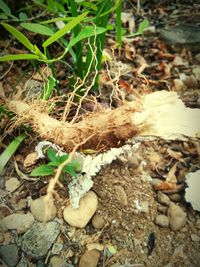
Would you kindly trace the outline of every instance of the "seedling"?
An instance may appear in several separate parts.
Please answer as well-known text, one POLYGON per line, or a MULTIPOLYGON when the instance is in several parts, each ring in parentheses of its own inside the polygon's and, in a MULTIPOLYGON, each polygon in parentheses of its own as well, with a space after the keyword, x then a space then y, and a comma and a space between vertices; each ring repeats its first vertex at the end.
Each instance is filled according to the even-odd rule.
MULTIPOLYGON (((47 164, 44 164, 36 168, 32 171, 30 175, 33 176, 47 176, 54 175, 56 170, 59 166, 61 164, 66 161, 69 157, 69 153, 68 155, 67 153, 60 156, 59 155, 58 156, 56 151, 50 148, 48 149, 47 150, 47 157, 49 161, 47 164)), ((62 174, 66 174, 67 173, 71 175, 74 178, 81 169, 81 166, 79 162, 77 160, 73 160, 67 164, 62 170, 62 174)))

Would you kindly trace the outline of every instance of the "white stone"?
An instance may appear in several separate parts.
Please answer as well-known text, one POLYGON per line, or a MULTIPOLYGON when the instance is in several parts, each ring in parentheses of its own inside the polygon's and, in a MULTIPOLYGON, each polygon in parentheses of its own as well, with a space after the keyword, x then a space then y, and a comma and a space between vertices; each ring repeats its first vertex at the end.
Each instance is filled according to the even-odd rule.
POLYGON ((17 230, 17 233, 20 234, 24 233, 30 228, 34 221, 34 218, 31 213, 24 214, 20 214, 17 213, 9 215, 8 216, 2 219, 2 224, 9 230, 17 230))
POLYGON ((41 222, 47 222, 51 220, 55 217, 57 213, 57 209, 54 203, 54 201, 52 197, 48 198, 46 195, 32 201, 30 205, 30 209, 35 219, 41 222))
POLYGON ((168 215, 170 226, 172 230, 178 230, 182 228, 186 223, 186 213, 178 206, 171 202, 168 211, 168 215))
POLYGON ((89 191, 80 201, 80 204, 79 208, 75 209, 73 208, 71 204, 66 207, 63 212, 64 219, 69 225, 80 228, 84 228, 92 217, 96 211, 98 204, 98 200, 97 196, 93 191, 89 191))
POLYGON ((185 198, 187 202, 190 202, 194 210, 200 211, 200 200, 199 196, 200 190, 200 170, 197 171, 192 173, 188 173, 186 176, 186 182, 188 187, 186 188, 185 193, 185 198))

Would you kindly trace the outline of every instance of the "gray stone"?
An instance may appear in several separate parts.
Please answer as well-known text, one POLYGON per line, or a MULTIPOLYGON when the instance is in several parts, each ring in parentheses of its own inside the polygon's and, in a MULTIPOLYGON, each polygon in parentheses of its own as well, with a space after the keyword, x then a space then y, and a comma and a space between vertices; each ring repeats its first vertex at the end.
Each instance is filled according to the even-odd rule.
POLYGON ((46 254, 53 243, 56 239, 58 235, 60 232, 60 225, 57 221, 52 221, 45 224, 43 223, 35 222, 29 230, 23 235, 22 240, 22 250, 27 254, 34 258, 38 259, 41 258, 46 255, 46 254))
POLYGON ((4 245, 0 247, 0 257, 3 261, 8 267, 12 267, 16 266, 19 260, 18 249, 18 247, 14 244, 10 244, 8 245, 4 245))
POLYGON ((200 36, 200 28, 197 26, 183 25, 179 25, 170 28, 160 29, 160 37, 164 39, 167 43, 175 47, 176 48, 180 48, 178 49, 185 47, 193 51, 195 51, 199 52, 200 36))

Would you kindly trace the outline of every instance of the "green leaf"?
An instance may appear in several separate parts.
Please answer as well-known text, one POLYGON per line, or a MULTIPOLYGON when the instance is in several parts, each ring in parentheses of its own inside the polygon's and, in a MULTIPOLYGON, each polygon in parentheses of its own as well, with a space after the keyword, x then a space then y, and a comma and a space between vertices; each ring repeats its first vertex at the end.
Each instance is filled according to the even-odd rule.
MULTIPOLYGON (((80 4, 78 5, 81 5, 85 7, 87 7, 95 11, 99 10, 98 9, 96 5, 90 2, 82 1, 78 3, 80 4)), ((75 2, 77 2, 76 0, 75 2)))
POLYGON ((56 162, 57 160, 57 155, 56 157, 57 152, 54 150, 50 148, 48 149, 47 150, 47 155, 48 159, 52 162, 56 162))
POLYGON ((64 154, 66 155, 58 156, 57 159, 60 164, 67 160, 69 156, 68 154, 64 154))
POLYGON ((56 161, 53 162, 49 162, 48 165, 49 166, 57 167, 61 164, 58 162, 54 162, 56 161))
POLYGON ((144 19, 139 25, 138 31, 139 33, 143 33, 146 28, 148 27, 149 23, 150 22, 146 19, 144 19))
POLYGON ((56 41, 64 35, 73 28, 79 23, 87 16, 88 12, 84 12, 84 13, 73 19, 61 29, 59 30, 50 37, 44 42, 42 46, 45 48, 49 46, 51 44, 56 41))
POLYGON ((27 30, 33 32, 44 35, 51 36, 54 34, 54 31, 50 28, 46 26, 40 24, 34 23, 21 23, 20 25, 27 30))
POLYGON ((52 166, 46 165, 42 165, 36 168, 31 172, 30 176, 46 176, 53 175, 54 173, 54 168, 52 166))
POLYGON ((19 15, 19 20, 22 21, 26 21, 28 18, 27 14, 24 12, 20 12, 19 15))
POLYGON ((77 172, 81 171, 82 167, 81 169, 81 165, 77 160, 73 160, 67 165, 71 167, 77 172))
POLYGON ((77 43, 82 40, 86 38, 88 38, 92 36, 101 34, 107 31, 107 29, 102 27, 96 27, 96 28, 92 26, 89 26, 85 27, 81 32, 80 31, 78 35, 71 39, 71 41, 69 43, 68 49, 72 47, 77 43))
POLYGON ((11 11, 7 4, 2 0, 0 0, 0 9, 7 15, 11 15, 11 11))
POLYGON ((0 57, 0 62, 10 61, 15 60, 27 60, 38 59, 40 58, 36 55, 32 54, 18 54, 16 55, 7 55, 0 57))
POLYGON ((77 175, 73 167, 69 165, 65 165, 67 166, 64 166, 63 171, 63 173, 67 173, 74 177, 75 176, 77 175))
POLYGON ((8 31, 21 43, 28 49, 33 52, 34 51, 34 47, 31 43, 26 36, 12 26, 6 23, 1 23, 2 26, 8 31))
POLYGON ((8 17, 6 14, 2 13, 0 15, 0 19, 4 20, 9 18, 8 17))
POLYGON ((13 140, 3 152, 0 156, 0 175, 3 170, 5 166, 9 160, 15 152, 19 146, 26 137, 26 135, 24 134, 22 134, 20 135, 13 140))

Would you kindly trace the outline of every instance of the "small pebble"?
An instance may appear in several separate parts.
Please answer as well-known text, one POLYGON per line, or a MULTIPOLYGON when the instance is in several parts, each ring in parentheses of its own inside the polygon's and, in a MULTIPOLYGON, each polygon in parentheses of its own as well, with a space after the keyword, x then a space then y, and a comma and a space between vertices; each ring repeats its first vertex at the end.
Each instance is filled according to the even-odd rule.
POLYGON ((158 211, 163 214, 167 214, 168 207, 160 205, 157 207, 157 209, 158 211))
POLYGON ((81 257, 79 263, 79 267, 96 267, 98 263, 100 256, 100 254, 98 250, 93 250, 89 251, 86 251, 81 257))
POLYGON ((20 234, 24 233, 30 228, 34 221, 34 218, 31 213, 24 214, 20 214, 16 213, 14 214, 8 215, 7 217, 3 218, 3 219, 1 223, 5 228, 5 229, 10 230, 17 230, 17 233, 20 234))
POLYGON ((103 218, 98 214, 95 214, 92 219, 92 223, 93 227, 97 229, 101 229, 105 226, 105 222, 103 218))
POLYGON ((185 226, 186 222, 186 214, 180 207, 176 205, 172 202, 171 202, 168 210, 168 214, 170 226, 172 230, 178 230, 185 226))
POLYGON ((8 244, 10 245, 6 245, 0 246, 0 257, 3 261, 8 267, 15 267, 17 264, 19 260, 19 257, 18 252, 19 254, 18 247, 14 244, 8 244))
POLYGON ((195 234, 191 234, 191 240, 195 242, 199 242, 200 241, 200 237, 199 236, 195 234))
POLYGON ((158 199, 158 201, 159 203, 164 205, 169 206, 170 202, 170 200, 168 196, 163 193, 159 191, 157 195, 158 199))
POLYGON ((136 156, 130 155, 127 157, 128 162, 128 166, 131 168, 135 169, 139 167, 139 163, 140 163, 138 158, 136 156))
POLYGON ((14 177, 10 178, 10 179, 6 181, 5 186, 7 191, 10 192, 14 192, 20 185, 20 183, 18 179, 14 177))
POLYGON ((178 79, 174 79, 173 81, 174 89, 176 92, 179 92, 183 90, 185 86, 184 82, 182 80, 178 79))
POLYGON ((200 67, 199 66, 194 68, 193 69, 192 71, 198 81, 200 81, 200 67))
POLYGON ((47 198, 47 196, 46 195, 32 201, 30 207, 31 212, 36 220, 40 221, 41 222, 47 222, 51 220, 55 217, 57 213, 57 209, 54 203, 54 202, 53 198, 47 198))
POLYGON ((169 220, 167 216, 160 214, 162 215, 157 215, 155 218, 155 224, 156 224, 162 227, 168 227, 169 225, 169 220))
POLYGON ((178 202, 182 200, 182 196, 180 194, 176 193, 172 194, 169 195, 170 200, 175 201, 173 202, 178 202))
POLYGON ((17 202, 15 210, 17 210, 17 211, 25 209, 27 206, 27 199, 21 199, 17 202))
POLYGON ((49 263, 49 267, 61 267, 65 266, 65 264, 64 260, 57 256, 53 256, 53 258, 52 256, 49 263))
POLYGON ((3 243, 4 241, 4 237, 3 233, 0 233, 0 243, 3 243))
POLYGON ((142 212, 147 213, 149 213, 149 202, 148 201, 144 201, 141 205, 142 212))
POLYGON ((80 228, 84 228, 90 220, 96 211, 97 209, 98 204, 98 200, 97 196, 93 191, 89 191, 80 201, 80 205, 79 208, 75 209, 73 208, 71 204, 66 207, 63 212, 63 215, 64 219, 69 225, 80 228))
POLYGON ((127 206, 128 202, 128 199, 125 191, 123 187, 119 185, 115 185, 114 188, 115 192, 115 196, 118 201, 121 205, 127 206))

